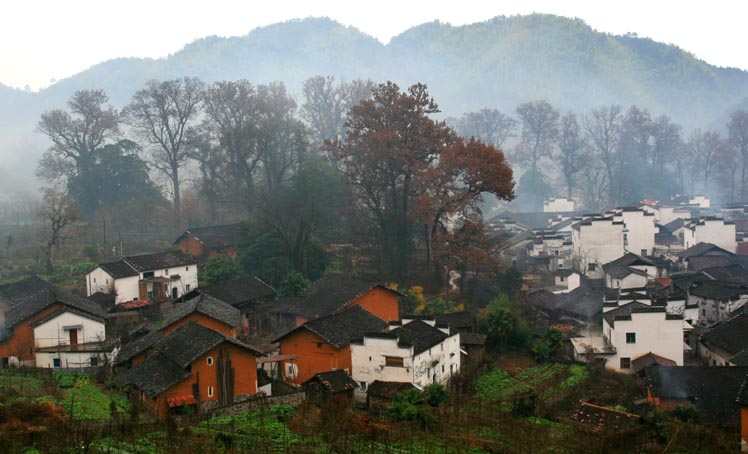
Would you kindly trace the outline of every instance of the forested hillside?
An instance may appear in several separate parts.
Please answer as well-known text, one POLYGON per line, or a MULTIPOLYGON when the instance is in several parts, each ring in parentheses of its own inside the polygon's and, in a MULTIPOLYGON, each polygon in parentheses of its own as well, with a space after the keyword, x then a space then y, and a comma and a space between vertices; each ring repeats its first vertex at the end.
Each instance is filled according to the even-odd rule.
POLYGON ((245 36, 230 38, 208 37, 186 45, 184 49, 163 59, 117 59, 104 62, 37 93, 26 93, 0 85, 0 154, 4 159, 3 174, 14 176, 0 183, 0 189, 16 189, 31 181, 35 164, 45 145, 32 131, 42 112, 62 106, 76 89, 104 88, 115 107, 122 107, 147 80, 197 76, 207 82, 245 78, 254 83, 284 82, 291 93, 299 94, 302 82, 315 74, 333 75, 340 80, 367 78, 377 81, 393 80, 403 86, 418 82, 427 84, 446 115, 453 116, 487 107, 511 112, 518 103, 544 98, 561 110, 585 111, 604 104, 638 105, 657 115, 666 114, 686 129, 722 125, 729 112, 748 95, 748 72, 732 69, 717 68, 676 47, 633 36, 615 36, 597 32, 580 20, 538 14, 529 16, 499 17, 485 22, 455 27, 435 21, 407 30, 386 45, 352 27, 347 27, 328 19, 307 19, 271 25, 253 30, 245 36))

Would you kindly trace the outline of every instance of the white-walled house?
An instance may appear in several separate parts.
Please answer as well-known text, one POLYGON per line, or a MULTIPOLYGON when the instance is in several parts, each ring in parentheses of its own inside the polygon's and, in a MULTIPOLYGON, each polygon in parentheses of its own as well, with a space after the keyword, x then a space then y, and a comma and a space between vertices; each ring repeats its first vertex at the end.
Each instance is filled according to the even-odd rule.
POLYGON ((688 289, 688 305, 698 307, 698 314, 694 321, 700 325, 709 326, 728 320, 734 311, 746 305, 748 301, 748 287, 736 284, 711 280, 707 280, 693 285, 688 289))
POLYGON ((115 293, 115 303, 119 304, 129 301, 140 299, 149 299, 158 301, 178 298, 198 287, 198 271, 195 257, 177 251, 124 257, 117 261, 102 264, 86 275, 87 296, 97 293, 115 293))
POLYGON ((36 353, 36 367, 47 368, 72 368, 95 367, 103 364, 112 349, 106 345, 105 318, 72 308, 64 306, 62 308, 29 324, 33 328, 36 353))
POLYGON ((431 383, 445 384, 449 378, 460 370, 460 333, 450 334, 449 328, 437 328, 432 321, 403 319, 402 325, 387 332, 363 334, 363 338, 350 343, 352 371, 351 377, 360 385, 355 394, 358 399, 365 399, 365 393, 368 386, 375 381, 410 383, 421 389, 431 383))
POLYGON ((575 269, 591 279, 601 279, 603 275, 602 265, 612 261, 624 255, 624 223, 615 221, 612 217, 594 217, 577 222, 572 227, 572 258, 575 269))
POLYGON ((556 212, 560 213, 569 212, 575 212, 575 203, 573 199, 561 198, 551 198, 544 201, 544 212, 556 212))
POLYGON ((624 234, 624 250, 644 256, 651 254, 654 248, 655 242, 655 235, 658 231, 655 221, 655 216, 645 210, 631 207, 625 207, 615 211, 614 220, 624 223, 625 227, 624 234))
POLYGON ((650 282, 659 276, 657 264, 648 258, 632 253, 628 253, 623 256, 602 266, 605 274, 605 286, 612 289, 616 288, 621 289, 643 288, 650 282))
POLYGON ((737 248, 736 231, 735 223, 720 218, 712 217, 707 217, 698 219, 686 224, 683 232, 684 248, 687 249, 701 243, 710 243, 715 245, 732 253, 735 253, 737 248))
POLYGON ((606 368, 625 373, 632 373, 631 365, 638 357, 651 353, 673 361, 679 366, 684 365, 684 327, 688 327, 684 322, 682 315, 668 314, 665 307, 655 307, 638 302, 633 302, 603 314, 603 339, 613 352, 606 356, 606 368))
POLYGON ((581 286, 581 275, 576 271, 568 269, 558 270, 554 273, 555 287, 558 288, 551 293, 557 294, 570 292, 581 286))

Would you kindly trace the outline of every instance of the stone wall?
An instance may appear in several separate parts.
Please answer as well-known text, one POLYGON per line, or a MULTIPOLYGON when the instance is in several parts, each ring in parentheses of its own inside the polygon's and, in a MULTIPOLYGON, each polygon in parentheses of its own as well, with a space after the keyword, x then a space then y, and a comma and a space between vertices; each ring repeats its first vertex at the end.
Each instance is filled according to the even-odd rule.
POLYGON ((251 398, 232 405, 214 410, 209 417, 224 416, 230 416, 246 412, 255 409, 263 407, 268 407, 278 405, 290 405, 293 407, 297 407, 301 405, 305 399, 305 392, 295 392, 290 394, 276 395, 272 396, 256 395, 251 398))

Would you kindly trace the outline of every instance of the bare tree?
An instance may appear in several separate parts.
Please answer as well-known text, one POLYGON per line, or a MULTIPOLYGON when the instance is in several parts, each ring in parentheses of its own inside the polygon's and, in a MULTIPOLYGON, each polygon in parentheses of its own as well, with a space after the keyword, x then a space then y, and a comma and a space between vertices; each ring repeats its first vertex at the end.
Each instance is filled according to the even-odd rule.
POLYGON ((558 124, 560 113, 544 100, 520 104, 515 111, 521 120, 522 130, 515 159, 531 171, 537 172, 540 160, 544 157, 550 156, 555 141, 558 134, 558 124))
MULTIPOLYGON (((615 200, 617 196, 616 180, 619 169, 617 155, 622 116, 622 107, 618 105, 600 107, 591 111, 589 115, 584 118, 583 123, 587 136, 587 141, 592 150, 593 154, 603 164, 606 175, 608 194, 609 200, 615 200)), ((598 177, 593 179, 597 181, 598 177)))
POLYGON ((606 205, 606 198, 609 193, 609 183, 605 167, 594 159, 591 159, 584 168, 582 172, 581 184, 581 188, 585 201, 586 208, 596 211, 602 210, 606 205))
POLYGON ((563 175, 567 191, 567 197, 571 198, 573 194, 574 185, 577 175, 587 163, 587 158, 584 153, 585 149, 585 141, 574 113, 570 111, 561 118, 560 125, 560 129, 558 137, 556 158, 560 165, 560 170, 563 175))
POLYGON ((705 195, 708 190, 711 175, 717 162, 717 157, 722 149, 725 145, 718 132, 707 132, 703 133, 699 128, 691 134, 687 144, 687 149, 689 153, 691 170, 694 176, 698 176, 702 181, 702 190, 705 195))
POLYGON ((748 111, 740 109, 731 114, 729 122, 727 124, 729 145, 736 151, 739 162, 740 174, 740 201, 744 202, 748 201, 748 111))
POLYGON ((63 240, 67 238, 65 233, 68 227, 79 219, 77 208, 64 193, 50 189, 47 189, 44 194, 44 201, 38 213, 38 218, 44 223, 46 242, 40 247, 45 259, 47 273, 50 274, 54 271, 53 259, 63 240))
POLYGON ((485 108, 477 112, 468 112, 455 122, 455 129, 460 136, 466 139, 473 137, 488 145, 492 145, 498 149, 503 149, 506 140, 514 136, 514 131, 517 125, 517 121, 497 110, 485 108))
POLYGON ((39 164, 37 175, 50 181, 57 181, 61 178, 69 178, 85 171, 92 160, 94 151, 109 140, 119 136, 119 115, 116 110, 106 105, 108 98, 102 89, 95 90, 80 90, 75 92, 68 102, 69 112, 57 109, 43 113, 37 125, 37 131, 45 135, 52 141, 52 145, 45 154, 39 164))
POLYGON ((184 78, 161 82, 153 80, 148 82, 145 88, 135 93, 132 100, 125 110, 127 121, 140 136, 150 145, 149 149, 148 162, 169 179, 176 223, 180 222, 181 195, 180 188, 180 171, 188 158, 188 139, 191 127, 196 119, 201 108, 203 84, 198 78, 184 78))

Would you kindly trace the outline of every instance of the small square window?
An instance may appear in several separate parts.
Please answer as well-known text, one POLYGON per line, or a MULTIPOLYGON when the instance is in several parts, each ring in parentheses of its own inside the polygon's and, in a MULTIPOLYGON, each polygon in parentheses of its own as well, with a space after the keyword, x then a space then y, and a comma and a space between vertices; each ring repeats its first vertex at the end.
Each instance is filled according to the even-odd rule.
POLYGON ((595 263, 590 263, 588 266, 589 271, 596 271, 597 269, 597 264, 595 263))
POLYGON ((186 284, 186 291, 188 291, 189 292, 191 288, 190 284, 186 284))
POLYGON ((170 270, 166 269, 165 268, 164 273, 167 277, 169 275, 169 271, 170 270))
POLYGON ((626 333, 626 342, 627 344, 631 344, 636 343, 636 333, 626 333))
POLYGON ((386 364, 384 365, 391 367, 404 367, 404 360, 402 357, 398 357, 386 356, 385 359, 386 364))
POLYGON ((631 363, 630 358, 626 357, 624 358, 620 358, 620 368, 623 369, 630 369, 631 365, 631 363))
POLYGON ((564 282, 565 280, 565 279, 562 275, 560 278, 560 282, 564 282))
POLYGON ((189 271, 189 267, 187 267, 186 266, 185 271, 189 271))
POLYGON ((213 357, 210 356, 206 358, 206 361, 208 366, 212 366, 214 362, 213 357))

